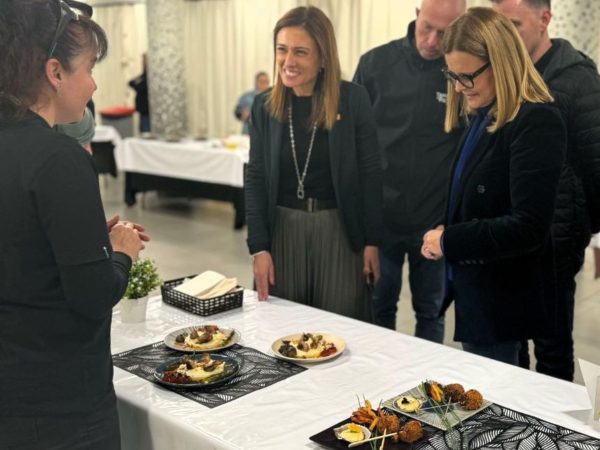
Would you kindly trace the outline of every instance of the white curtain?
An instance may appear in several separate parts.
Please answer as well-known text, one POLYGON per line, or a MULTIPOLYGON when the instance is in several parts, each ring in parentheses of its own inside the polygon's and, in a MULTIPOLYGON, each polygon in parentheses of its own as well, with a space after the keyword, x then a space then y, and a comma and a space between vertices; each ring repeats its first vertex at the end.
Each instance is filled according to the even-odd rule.
MULTIPOLYGON (((184 2, 184 13, 182 19, 186 79, 188 130, 191 137, 222 137, 240 132, 241 124, 234 118, 233 111, 238 95, 253 88, 254 74, 261 69, 271 74, 273 67, 272 30, 277 20, 287 11, 296 6, 309 4, 322 8, 334 24, 344 79, 351 79, 360 56, 369 49, 405 35, 408 23, 415 18, 415 8, 421 4, 420 0, 189 0, 184 2)), ((127 87, 127 81, 141 72, 140 56, 147 49, 145 4, 109 6, 119 2, 114 0, 104 6, 96 5, 94 17, 107 31, 110 46, 109 57, 96 68, 95 74, 99 88, 94 98, 99 108, 122 104, 133 105, 133 91, 127 87)), ((490 6, 489 0, 467 0, 467 6, 490 6)))
MULTIPOLYGON (((407 25, 414 17, 414 11, 420 0, 206 0, 206 1, 185 1, 182 20, 186 78, 188 122, 189 134, 194 137, 220 137, 240 132, 241 124, 234 118, 233 109, 240 94, 253 88, 254 75, 258 70, 266 70, 271 75, 273 70, 272 30, 277 20, 288 10, 299 5, 311 4, 323 8, 335 26, 344 78, 351 79, 360 55, 368 49, 404 35, 407 25)), ((145 4, 115 5, 109 2, 105 7, 95 3, 94 19, 106 30, 110 44, 109 57, 96 68, 95 75, 99 87, 94 97, 99 108, 123 104, 133 105, 133 93, 127 86, 127 81, 140 73, 140 56, 147 48, 145 4)))
POLYGON ((103 6, 92 3, 94 7, 93 19, 99 23, 107 34, 109 45, 108 55, 105 60, 99 63, 94 71, 94 75, 98 88, 94 95, 97 111, 109 106, 122 105, 132 106, 134 102, 134 91, 128 87, 128 81, 142 72, 141 56, 147 50, 146 4, 112 5, 103 6))
POLYGON ((413 18, 415 1, 379 0, 375 2, 368 0, 313 0, 309 2, 301 0, 227 0, 223 1, 193 1, 185 3, 184 26, 188 103, 189 131, 192 136, 223 136, 239 132, 241 125, 233 116, 233 109, 240 94, 252 88, 255 72, 265 70, 272 75, 273 69, 273 53, 272 30, 277 20, 291 8, 309 3, 322 9, 332 19, 336 32, 344 78, 351 79, 360 55, 370 48, 405 34, 407 23, 413 18))
POLYGON ((235 119, 233 112, 238 96, 242 93, 253 88, 254 74, 261 69, 271 73, 272 59, 270 30, 275 22, 282 13, 294 6, 297 2, 293 0, 228 0, 226 1, 205 1, 185 2, 183 23, 184 31, 184 57, 186 62, 188 129, 192 136, 219 137, 240 132, 241 124, 235 119))

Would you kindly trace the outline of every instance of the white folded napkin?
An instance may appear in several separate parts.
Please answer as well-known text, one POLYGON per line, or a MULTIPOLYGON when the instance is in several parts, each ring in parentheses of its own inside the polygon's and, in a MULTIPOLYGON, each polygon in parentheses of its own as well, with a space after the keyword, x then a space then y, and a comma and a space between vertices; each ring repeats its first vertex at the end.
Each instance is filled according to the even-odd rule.
POLYGON ((225 278, 218 283, 210 290, 202 294, 196 296, 200 299, 207 299, 224 295, 234 289, 237 285, 237 278, 225 278))
POLYGON ((206 271, 193 278, 186 281, 173 289, 191 296, 198 296, 210 290, 221 281, 225 279, 225 276, 219 273, 212 271, 206 271))
POLYGON ((200 299, 207 299, 223 295, 233 289, 237 286, 237 278, 227 278, 223 275, 217 272, 208 270, 204 272, 189 280, 188 280, 177 286, 174 289, 185 294, 196 297, 200 299))

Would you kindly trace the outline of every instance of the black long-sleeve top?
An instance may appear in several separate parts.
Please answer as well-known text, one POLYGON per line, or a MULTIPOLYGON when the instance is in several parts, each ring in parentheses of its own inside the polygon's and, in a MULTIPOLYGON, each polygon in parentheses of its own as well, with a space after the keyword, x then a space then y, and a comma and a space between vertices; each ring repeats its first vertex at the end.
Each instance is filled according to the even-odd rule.
MULTIPOLYGON (((343 80, 340 85, 340 97, 336 122, 328 133, 329 158, 332 181, 337 207, 341 215, 344 230, 351 248, 356 252, 361 251, 367 245, 380 245, 383 225, 381 202, 382 193, 381 178, 381 160, 374 117, 365 88, 343 80)), ((271 250, 271 233, 275 224, 275 214, 281 179, 280 161, 285 133, 290 132, 286 124, 279 121, 270 114, 266 105, 270 89, 257 96, 253 104, 250 120, 250 155, 245 176, 245 191, 248 232, 247 244, 251 254, 264 250, 271 250)))
MULTIPOLYGON (((324 129, 317 129, 309 162, 304 185, 307 197, 315 198, 323 200, 335 200, 335 192, 331 172, 331 165, 329 153, 329 140, 328 131, 324 129)), ((312 132, 312 128, 308 123, 311 112, 312 97, 300 97, 292 95, 293 120, 294 138, 300 175, 302 175, 308 154, 312 132)), ((281 200, 287 197, 295 198, 297 194, 298 178, 295 169, 288 123, 286 123, 286 129, 283 134, 280 162, 280 168, 279 199, 281 200)))
POLYGON ((446 134, 443 129, 447 83, 441 71, 445 59, 426 60, 421 57, 415 46, 415 22, 410 22, 406 36, 370 50, 361 57, 353 81, 364 86, 368 92, 377 125, 377 133, 383 157, 383 215, 385 227, 382 247, 393 245, 396 240, 433 227, 441 222, 444 211, 446 187, 449 180, 449 171, 460 135, 460 129, 446 134))
POLYGON ((0 415, 33 416, 84 414, 115 400, 112 382, 112 364, 110 350, 111 310, 125 290, 131 261, 125 254, 112 252, 95 172, 91 158, 75 141, 52 130, 41 117, 32 114, 25 120, 13 124, 0 123, 0 293, 0 397, 3 406, 0 415))

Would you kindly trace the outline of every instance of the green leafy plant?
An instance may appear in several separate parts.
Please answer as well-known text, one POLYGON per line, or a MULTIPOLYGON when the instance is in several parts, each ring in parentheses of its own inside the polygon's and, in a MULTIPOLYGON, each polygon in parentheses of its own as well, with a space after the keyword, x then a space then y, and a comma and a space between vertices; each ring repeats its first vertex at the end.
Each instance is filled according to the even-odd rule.
POLYGON ((146 258, 136 260, 132 265, 129 272, 129 281, 125 292, 123 296, 124 298, 135 299, 143 297, 157 287, 161 285, 161 281, 155 263, 150 259, 146 258))

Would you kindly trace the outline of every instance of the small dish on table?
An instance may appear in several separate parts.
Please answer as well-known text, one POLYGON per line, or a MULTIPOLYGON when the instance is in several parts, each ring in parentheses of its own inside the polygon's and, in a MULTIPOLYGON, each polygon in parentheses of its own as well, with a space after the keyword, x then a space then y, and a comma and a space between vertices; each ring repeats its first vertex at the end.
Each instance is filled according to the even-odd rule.
POLYGON ((327 361, 337 357, 342 354, 346 347, 344 340, 337 336, 326 333, 318 332, 306 332, 288 335, 278 339, 272 343, 271 348, 276 357, 289 361, 299 363, 317 363, 327 361))

